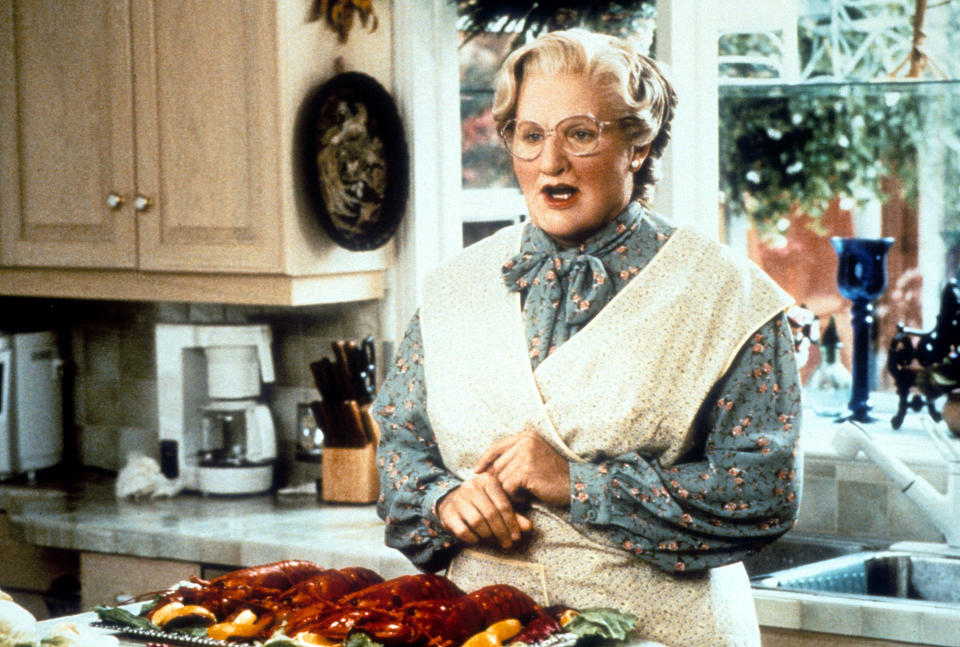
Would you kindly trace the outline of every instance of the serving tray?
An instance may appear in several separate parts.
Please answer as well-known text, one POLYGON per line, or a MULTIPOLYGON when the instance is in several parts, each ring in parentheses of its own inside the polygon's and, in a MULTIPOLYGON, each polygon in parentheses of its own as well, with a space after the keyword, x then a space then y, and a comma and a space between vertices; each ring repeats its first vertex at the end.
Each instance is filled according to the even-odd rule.
POLYGON ((100 621, 95 621, 90 625, 127 636, 168 645, 175 645, 207 647, 234 647, 243 643, 220 641, 209 638, 156 630, 147 629, 100 621))
MULTIPOLYGON (((94 621, 91 625, 127 636, 168 645, 196 646, 203 647, 234 647, 245 644, 251 645, 255 643, 232 642, 220 641, 205 637, 191 636, 184 634, 139 628, 101 621, 94 621)), ((578 639, 575 634, 564 632, 558 632, 537 643, 533 644, 527 647, 573 647, 578 639)))

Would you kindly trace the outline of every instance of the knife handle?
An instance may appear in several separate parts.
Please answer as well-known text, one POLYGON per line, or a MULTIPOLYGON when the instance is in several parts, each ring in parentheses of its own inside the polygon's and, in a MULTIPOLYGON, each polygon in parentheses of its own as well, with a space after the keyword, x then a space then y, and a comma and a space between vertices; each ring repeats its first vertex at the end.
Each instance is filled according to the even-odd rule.
POLYGON ((344 340, 337 340, 331 344, 336 360, 337 373, 344 400, 356 400, 357 396, 351 375, 351 371, 349 355, 347 349, 347 342, 344 340))
POLYGON ((368 440, 373 442, 375 444, 379 444, 380 436, 379 426, 371 411, 371 405, 367 404, 360 408, 362 418, 367 432, 368 440))
POLYGON ((324 402, 332 403, 342 399, 342 392, 338 387, 335 368, 329 358, 325 357, 320 360, 311 364, 310 368, 316 381, 318 390, 324 402))
POLYGON ((310 407, 316 421, 324 434, 324 446, 340 446, 340 434, 335 421, 331 419, 330 413, 325 403, 317 400, 310 402, 310 407))
POLYGON ((359 406, 355 400, 346 400, 339 405, 344 415, 342 416, 345 427, 344 431, 348 432, 349 436, 347 440, 347 446, 362 447, 368 444, 370 440, 367 436, 365 427, 359 406))
POLYGON ((353 340, 347 342, 346 351, 348 356, 352 382, 355 398, 359 404, 363 405, 371 402, 374 398, 375 392, 365 354, 362 350, 353 340))

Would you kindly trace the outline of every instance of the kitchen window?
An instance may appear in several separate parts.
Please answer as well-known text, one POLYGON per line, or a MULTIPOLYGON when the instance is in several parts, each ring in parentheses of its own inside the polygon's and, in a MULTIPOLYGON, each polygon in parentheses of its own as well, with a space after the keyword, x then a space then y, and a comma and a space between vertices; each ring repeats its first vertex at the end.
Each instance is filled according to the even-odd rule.
MULTIPOLYGON (((926 7, 923 50, 927 57, 908 79, 915 36, 912 21, 918 4, 911 0, 876 2, 860 0, 804 0, 770 3, 747 0, 722 0, 711 10, 691 9, 678 2, 658 2, 659 17, 641 26, 657 24, 657 58, 669 62, 684 108, 692 105, 700 123, 710 124, 710 105, 717 106, 715 134, 691 139, 679 113, 665 169, 667 198, 654 204, 677 220, 697 227, 747 254, 820 319, 821 330, 833 315, 842 342, 841 359, 849 368, 852 343, 850 304, 836 290, 836 254, 829 243, 830 236, 895 237, 887 262, 888 287, 876 303, 871 386, 888 392, 894 388, 884 363, 887 347, 899 321, 921 330, 933 327, 944 280, 956 275, 960 258, 960 128, 960 70, 947 52, 960 48, 960 2, 948 2, 926 7), (671 171, 685 172, 680 161, 699 158, 713 140, 717 143, 718 194, 701 181, 711 170, 679 179, 671 171), (679 44, 713 40, 714 50, 694 47, 693 60, 678 60, 679 44), (699 193, 699 207, 693 216, 676 193, 699 193), (689 74, 706 66, 716 71, 710 84, 705 74, 691 82, 689 74), (710 199, 720 203, 710 218, 710 199)), ((492 78, 514 35, 509 29, 476 37, 459 49, 461 144, 461 219, 464 245, 522 217, 525 207, 490 117, 492 78)), ((806 378, 820 362, 816 344, 803 371, 806 378)))
MULTIPOLYGON (((788 46, 784 31, 721 29, 719 41, 719 85, 721 234, 725 241, 748 254, 798 300, 820 317, 821 330, 833 315, 840 338, 842 363, 850 367, 852 342, 850 304, 836 289, 837 256, 830 244, 830 236, 896 239, 887 257, 888 288, 875 303, 870 380, 871 390, 893 394, 895 386, 886 366, 887 350, 900 322, 913 329, 929 330, 935 323, 944 281, 957 276, 960 247, 960 67, 951 53, 960 43, 960 3, 835 1, 798 1, 788 23, 795 40, 788 46)), ((808 378, 821 360, 816 344, 802 373, 808 378)), ((890 418, 879 404, 896 401, 874 397, 878 418, 890 418)))

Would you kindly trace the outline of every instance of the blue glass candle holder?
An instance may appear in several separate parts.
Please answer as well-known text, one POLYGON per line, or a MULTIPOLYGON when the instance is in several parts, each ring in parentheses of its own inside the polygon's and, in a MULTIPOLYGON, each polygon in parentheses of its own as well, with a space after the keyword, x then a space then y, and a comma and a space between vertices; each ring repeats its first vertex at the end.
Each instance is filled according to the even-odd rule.
POLYGON ((841 295, 852 302, 853 347, 851 396, 848 406, 850 414, 837 420, 853 420, 859 422, 871 422, 875 420, 869 415, 870 333, 874 321, 872 302, 882 294, 886 287, 886 255, 895 239, 889 237, 874 239, 833 237, 830 241, 839 257, 837 283, 841 295))

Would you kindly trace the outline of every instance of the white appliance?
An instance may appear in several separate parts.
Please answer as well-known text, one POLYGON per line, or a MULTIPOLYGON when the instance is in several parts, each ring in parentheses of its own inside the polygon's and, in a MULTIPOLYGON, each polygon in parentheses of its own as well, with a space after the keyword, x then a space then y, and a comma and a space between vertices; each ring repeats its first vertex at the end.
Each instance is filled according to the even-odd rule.
POLYGON ((34 471, 58 464, 62 460, 63 444, 62 396, 62 361, 59 355, 56 334, 50 331, 0 336, 0 479, 6 479, 26 472, 32 479, 34 471))
POLYGON ((265 325, 221 325, 157 324, 156 329, 158 396, 158 427, 162 470, 168 478, 180 478, 183 487, 211 494, 254 494, 268 491, 272 487, 276 448, 276 433, 271 411, 260 400, 262 383, 275 381, 271 351, 272 331, 265 325))

